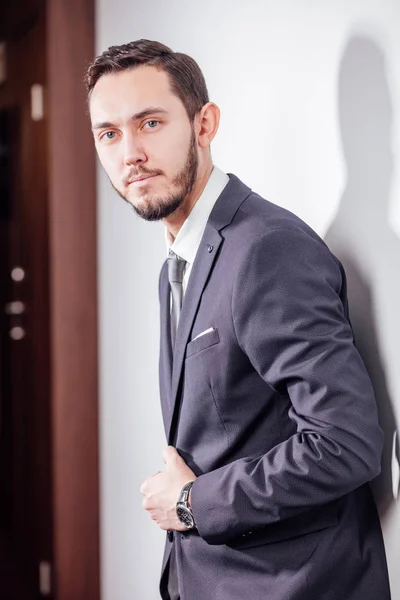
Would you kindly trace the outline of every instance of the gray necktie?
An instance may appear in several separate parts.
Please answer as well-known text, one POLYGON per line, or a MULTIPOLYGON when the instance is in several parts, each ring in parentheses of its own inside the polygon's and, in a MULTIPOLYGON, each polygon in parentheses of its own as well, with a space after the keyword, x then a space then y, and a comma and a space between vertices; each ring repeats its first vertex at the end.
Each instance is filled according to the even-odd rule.
POLYGON ((168 273, 172 297, 171 320, 171 340, 172 348, 174 348, 177 329, 182 306, 183 296, 183 286, 182 284, 186 261, 175 254, 173 251, 169 250, 168 267, 168 273))

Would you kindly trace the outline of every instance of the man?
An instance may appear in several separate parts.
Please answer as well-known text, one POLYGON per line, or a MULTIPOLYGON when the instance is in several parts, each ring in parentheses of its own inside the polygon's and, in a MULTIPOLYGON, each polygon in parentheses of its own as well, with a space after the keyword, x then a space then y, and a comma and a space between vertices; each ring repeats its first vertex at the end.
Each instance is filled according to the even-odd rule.
POLYGON ((161 528, 168 531, 161 581, 161 596, 166 600, 262 600, 388 600, 390 596, 382 536, 368 482, 379 473, 382 438, 371 384, 354 344, 348 316, 345 275, 340 264, 317 235, 299 218, 259 197, 233 175, 227 175, 213 166, 209 147, 219 125, 219 108, 209 100, 203 76, 194 60, 157 42, 143 40, 110 48, 94 61, 87 74, 90 114, 97 153, 116 191, 144 220, 164 220, 169 254, 160 275, 161 328, 160 389, 164 423, 169 446, 164 452, 165 470, 148 478, 141 487, 144 508, 161 528))

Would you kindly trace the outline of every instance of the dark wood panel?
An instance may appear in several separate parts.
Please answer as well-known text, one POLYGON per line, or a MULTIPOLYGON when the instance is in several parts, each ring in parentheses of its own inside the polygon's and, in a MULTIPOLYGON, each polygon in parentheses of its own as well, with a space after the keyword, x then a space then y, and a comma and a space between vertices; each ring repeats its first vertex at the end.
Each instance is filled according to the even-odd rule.
POLYGON ((34 27, 44 9, 45 4, 45 0, 7 0, 1 3, 0 36, 3 40, 10 41, 15 41, 24 37, 28 31, 34 27))
POLYGON ((86 66, 94 57, 94 0, 51 0, 48 5, 48 89, 50 177, 49 181, 51 330, 53 371, 52 379, 55 542, 56 600, 96 600, 100 598, 99 569, 99 512, 97 370, 97 311, 95 159, 91 135, 86 113, 83 79, 86 66))
MULTIPOLYGON (((49 347, 47 169, 46 120, 33 122, 30 111, 30 93, 32 84, 45 84, 45 12, 37 5, 27 26, 26 16, 32 7, 21 2, 21 14, 16 9, 18 2, 11 7, 9 3, 0 9, 0 21, 4 27, 3 8, 7 11, 7 79, 0 88, 0 108, 10 117, 10 209, 2 225, 2 245, 4 253, 1 263, 1 283, 3 290, 0 307, 2 335, 0 357, 3 368, 0 394, 1 398, 3 429, 1 433, 2 465, 2 504, 1 521, 5 535, 3 542, 7 539, 14 550, 15 567, 32 595, 36 597, 39 585, 39 565, 41 561, 52 562, 52 497, 50 407, 50 384, 51 372, 49 347), (19 315, 5 314, 5 305, 12 301, 21 301, 26 309, 19 315), (27 274, 22 282, 13 282, 10 276, 11 268, 21 266, 27 274), (17 342, 10 337, 10 330, 17 325, 25 332, 24 338, 17 342), (28 12, 22 11, 22 3, 28 12)), ((1 579, 0 596, 4 597, 10 584, 1 579)))

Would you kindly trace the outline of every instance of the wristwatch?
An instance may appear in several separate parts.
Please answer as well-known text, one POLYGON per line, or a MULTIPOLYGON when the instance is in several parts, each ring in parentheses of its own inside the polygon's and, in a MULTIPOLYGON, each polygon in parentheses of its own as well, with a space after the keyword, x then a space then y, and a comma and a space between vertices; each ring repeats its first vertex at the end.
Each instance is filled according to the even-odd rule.
POLYGON ((178 518, 181 523, 183 523, 188 530, 195 528, 195 523, 193 513, 188 503, 189 493, 194 481, 189 481, 182 489, 178 501, 176 505, 176 513, 178 518))

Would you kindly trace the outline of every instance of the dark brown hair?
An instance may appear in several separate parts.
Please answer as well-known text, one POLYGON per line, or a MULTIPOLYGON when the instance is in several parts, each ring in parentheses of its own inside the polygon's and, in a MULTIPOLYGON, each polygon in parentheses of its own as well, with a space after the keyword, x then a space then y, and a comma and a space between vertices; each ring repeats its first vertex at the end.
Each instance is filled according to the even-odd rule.
POLYGON ((169 76, 172 92, 180 98, 185 107, 190 120, 193 121, 195 115, 209 100, 208 93, 204 77, 197 63, 192 58, 185 54, 175 52, 160 42, 141 39, 123 45, 111 46, 94 60, 88 69, 85 79, 89 99, 97 82, 102 76, 127 70, 143 65, 153 66, 166 72, 169 76))

